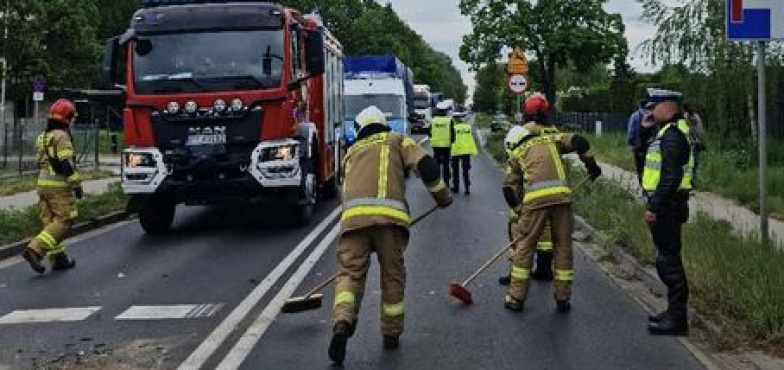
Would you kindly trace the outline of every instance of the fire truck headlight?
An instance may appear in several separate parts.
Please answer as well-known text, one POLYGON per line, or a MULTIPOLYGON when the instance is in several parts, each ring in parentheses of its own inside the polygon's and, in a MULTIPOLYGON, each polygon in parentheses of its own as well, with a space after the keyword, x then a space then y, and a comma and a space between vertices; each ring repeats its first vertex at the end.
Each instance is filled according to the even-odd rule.
POLYGON ((221 113, 225 112, 227 108, 227 104, 225 100, 219 99, 214 102, 214 103, 213 107, 216 112, 221 113))
POLYGON ((266 148, 262 151, 260 160, 263 162, 272 161, 290 161, 296 158, 297 149, 297 145, 283 145, 281 146, 266 148))
POLYGON ((235 112, 237 112, 243 109, 244 105, 243 101, 241 99, 237 98, 236 98, 231 101, 231 110, 235 112))
POLYGON ((170 114, 171 115, 176 115, 180 110, 180 104, 175 101, 173 101, 167 104, 166 113, 170 114))
POLYGON ((197 112, 198 106, 196 102, 192 101, 187 101, 184 108, 187 114, 193 114, 197 112))
POLYGON ((124 160, 125 166, 129 168, 148 167, 155 167, 156 163, 151 153, 126 153, 124 160))

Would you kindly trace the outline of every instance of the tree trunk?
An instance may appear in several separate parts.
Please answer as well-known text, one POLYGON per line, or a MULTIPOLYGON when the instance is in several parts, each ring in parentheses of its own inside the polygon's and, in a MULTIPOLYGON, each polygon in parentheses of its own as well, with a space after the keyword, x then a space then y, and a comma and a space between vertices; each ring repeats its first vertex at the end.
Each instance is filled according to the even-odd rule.
POLYGON ((552 106, 554 106, 556 101, 556 68, 557 66, 555 62, 552 57, 548 57, 546 64, 546 69, 543 74, 544 82, 543 80, 544 90, 545 96, 552 106))

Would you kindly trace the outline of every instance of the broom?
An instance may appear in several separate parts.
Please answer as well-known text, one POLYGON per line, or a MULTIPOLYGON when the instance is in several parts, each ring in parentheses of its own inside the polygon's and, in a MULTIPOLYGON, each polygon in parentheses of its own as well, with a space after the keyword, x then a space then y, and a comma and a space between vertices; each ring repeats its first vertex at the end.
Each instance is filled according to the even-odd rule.
MULTIPOLYGON (((322 306, 323 296, 324 295, 319 292, 336 280, 338 274, 336 273, 314 287, 303 296, 289 298, 284 304, 281 309, 281 313, 297 313, 317 309, 322 306)), ((415 225, 420 221, 434 212, 440 207, 435 206, 411 222, 411 226, 415 225)))
MULTIPOLYGON (((462 302, 465 305, 473 305, 473 300, 471 292, 465 287, 499 258, 510 248, 522 238, 518 238, 509 243, 495 254, 461 284, 456 282, 449 283, 448 294, 462 302)), ((577 184, 572 190, 575 191, 584 185, 590 177, 586 177, 577 184)))

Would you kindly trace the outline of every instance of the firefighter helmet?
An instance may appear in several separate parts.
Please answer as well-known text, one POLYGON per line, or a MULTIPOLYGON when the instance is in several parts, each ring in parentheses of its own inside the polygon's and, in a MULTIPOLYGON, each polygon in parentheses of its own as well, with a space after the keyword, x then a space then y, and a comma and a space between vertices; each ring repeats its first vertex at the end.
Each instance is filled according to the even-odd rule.
POLYGON ((550 105, 545 96, 539 93, 535 93, 529 97, 525 100, 523 109, 526 116, 532 116, 538 114, 544 114, 549 113, 550 109, 550 105))
POLYGON ((61 98, 56 101, 50 106, 49 110, 48 119, 56 121, 65 124, 69 124, 76 116, 76 108, 73 102, 69 99, 61 98))
POLYGON ((356 116, 355 121, 358 126, 361 129, 371 124, 380 124, 385 126, 387 125, 386 118, 385 114, 377 107, 375 105, 371 105, 363 110, 356 116))

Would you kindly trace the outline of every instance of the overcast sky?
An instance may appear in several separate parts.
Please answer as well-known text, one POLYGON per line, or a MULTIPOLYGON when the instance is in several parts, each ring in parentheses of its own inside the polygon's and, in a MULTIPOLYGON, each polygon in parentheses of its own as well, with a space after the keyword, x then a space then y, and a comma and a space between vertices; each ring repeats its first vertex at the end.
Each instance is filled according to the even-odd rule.
MULTIPOLYGON (((459 49, 463 35, 470 33, 471 25, 468 19, 460 14, 458 6, 459 0, 391 0, 392 5, 399 15, 433 47, 438 50, 447 53, 454 61, 463 74, 463 78, 471 91, 475 85, 473 76, 468 70, 468 66, 459 59, 459 49), (439 9, 434 14, 433 9, 439 9), (436 2, 440 6, 434 6, 436 2)), ((653 30, 651 26, 639 20, 642 9, 640 4, 633 0, 609 0, 606 6, 607 11, 622 14, 626 27, 626 33, 630 48, 630 55, 629 62, 637 71, 650 71, 654 68, 646 64, 646 60, 636 52, 637 46, 649 36, 653 30)), ((381 0, 379 2, 386 3, 386 0, 381 0)))

